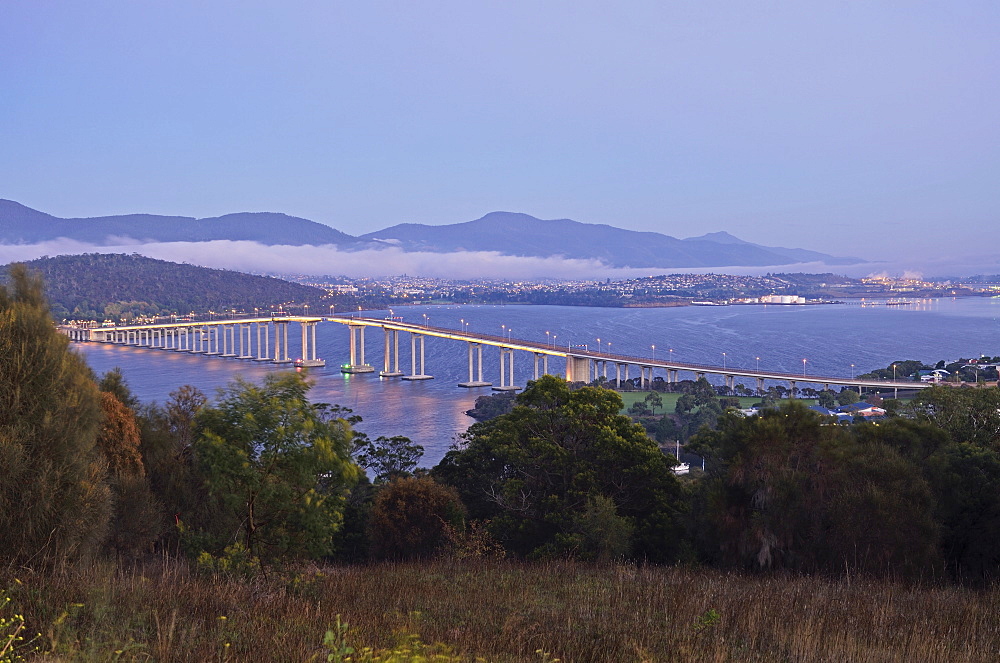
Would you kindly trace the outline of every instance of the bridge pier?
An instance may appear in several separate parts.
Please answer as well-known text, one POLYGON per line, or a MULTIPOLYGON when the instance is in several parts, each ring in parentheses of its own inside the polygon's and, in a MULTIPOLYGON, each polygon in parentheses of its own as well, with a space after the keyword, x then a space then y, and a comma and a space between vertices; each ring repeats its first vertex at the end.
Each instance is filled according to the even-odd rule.
POLYGON ((304 367, 322 367, 326 365, 325 360, 317 358, 316 328, 317 321, 300 321, 301 331, 302 351, 300 359, 296 363, 297 366, 304 367))
POLYGON ((763 377, 757 377, 756 380, 756 396, 763 396, 765 392, 764 384, 765 380, 763 377))
POLYGON ((590 365, 591 361, 589 358, 576 356, 567 353, 566 358, 566 380, 569 382, 587 382, 591 369, 590 365))
POLYGON ((268 355, 268 349, 270 345, 270 323, 268 322, 261 323, 257 321, 256 326, 257 334, 257 355, 252 361, 261 362, 270 361, 270 357, 268 355), (264 332, 264 340, 262 345, 261 341, 261 333, 262 327, 264 332))
POLYGON ((640 365, 640 389, 652 389, 653 367, 651 366, 645 367, 640 365), (648 378, 647 375, 647 368, 648 370, 648 378))
POLYGON ((541 357, 542 363, 542 375, 548 375, 548 355, 543 353, 535 352, 534 355, 534 368, 533 379, 537 381, 540 377, 539 370, 539 360, 541 357))
POLYGON ((514 385, 514 350, 510 348, 500 347, 500 385, 492 387, 493 391, 511 391, 518 390, 521 388, 514 385), (506 379, 505 363, 509 363, 509 383, 506 379))
POLYGON ((411 381, 432 379, 433 377, 425 373, 425 351, 424 342, 425 338, 423 335, 411 332, 410 341, 411 339, 411 374, 403 376, 401 379, 411 381), (417 373, 416 352, 416 341, 419 337, 420 353, 420 373, 417 373))
POLYGON ((227 358, 232 358, 237 356, 235 350, 236 341, 235 336, 236 326, 232 324, 224 324, 219 326, 221 327, 223 336, 223 351, 220 357, 227 358))
POLYGON ((350 340, 350 355, 349 364, 341 367, 341 372, 349 374, 364 373, 374 372, 374 368, 366 363, 365 358, 365 327, 362 325, 348 325, 350 340))
POLYGON ((288 364, 293 362, 288 355, 288 330, 289 322, 286 320, 275 320, 275 333, 274 358, 271 363, 278 364, 288 364))
POLYGON ((383 328, 384 336, 384 358, 383 369, 380 373, 380 377, 401 377, 403 374, 399 369, 399 349, 398 330, 393 329, 383 328), (390 345, 390 335, 392 339, 392 345, 390 345))
POLYGON ((242 360, 250 360, 254 358, 251 353, 252 347, 251 325, 248 323, 240 323, 240 354, 238 358, 242 360))
MULTIPOLYGON (((482 345, 469 340, 468 345, 468 381, 460 383, 457 386, 468 388, 491 386, 492 383, 483 380, 482 359, 482 345), (478 377, 474 378, 473 371, 473 347, 476 346, 478 358, 477 364, 478 372, 478 377)), ((537 357, 536 359, 536 371, 537 369, 537 357)))

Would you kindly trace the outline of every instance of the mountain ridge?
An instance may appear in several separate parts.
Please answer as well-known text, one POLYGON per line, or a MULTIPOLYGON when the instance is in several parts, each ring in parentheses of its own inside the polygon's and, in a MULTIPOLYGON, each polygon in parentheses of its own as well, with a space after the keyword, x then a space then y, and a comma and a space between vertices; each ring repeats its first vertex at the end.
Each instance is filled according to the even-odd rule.
POLYGON ((12 201, 0 199, 0 244, 31 244, 63 238, 96 245, 117 245, 224 240, 257 242, 264 245, 317 246, 332 245, 348 251, 394 247, 409 252, 447 253, 461 251, 488 252, 512 256, 598 261, 610 267, 656 269, 786 265, 809 262, 837 265, 864 263, 862 259, 837 257, 805 249, 771 247, 748 242, 723 231, 682 239, 656 232, 628 230, 605 224, 591 224, 563 218, 543 220, 525 213, 496 211, 471 221, 439 225, 401 223, 356 237, 320 223, 276 212, 241 212, 206 218, 144 214, 131 214, 84 218, 59 218, 12 201))

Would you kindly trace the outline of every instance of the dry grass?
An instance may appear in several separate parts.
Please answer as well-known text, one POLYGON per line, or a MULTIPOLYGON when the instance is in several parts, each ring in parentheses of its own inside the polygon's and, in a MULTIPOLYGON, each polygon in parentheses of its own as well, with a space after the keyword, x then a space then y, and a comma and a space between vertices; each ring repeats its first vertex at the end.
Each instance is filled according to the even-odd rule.
POLYGON ((679 568, 597 567, 566 563, 532 565, 502 562, 443 562, 318 568, 242 581, 193 575, 184 564, 171 563, 138 571, 117 571, 105 567, 48 577, 22 574, 19 586, 10 575, 0 578, 0 587, 8 587, 16 609, 24 614, 30 629, 42 632, 41 646, 53 652, 44 660, 121 661, 306 661, 323 653, 322 636, 340 613, 350 626, 354 644, 389 648, 400 631, 418 632, 424 642, 444 642, 463 657, 499 661, 540 661, 539 648, 567 663, 598 661, 992 661, 1000 660, 1000 589, 981 592, 954 587, 922 588, 872 581, 836 581, 798 576, 764 577, 679 568))

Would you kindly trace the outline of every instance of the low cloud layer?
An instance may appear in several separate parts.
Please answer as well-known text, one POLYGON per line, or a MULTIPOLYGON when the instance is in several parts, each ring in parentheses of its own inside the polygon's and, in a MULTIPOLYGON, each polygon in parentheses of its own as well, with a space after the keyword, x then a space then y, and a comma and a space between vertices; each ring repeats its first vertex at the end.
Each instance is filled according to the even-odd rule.
POLYGON ((343 251, 334 246, 268 246, 248 241, 228 241, 152 243, 137 244, 129 242, 99 246, 63 239, 36 244, 0 245, 0 264, 57 255, 89 253, 136 253, 153 258, 208 267, 256 272, 313 275, 343 275, 353 277, 368 277, 406 274, 420 276, 456 279, 471 278, 533 279, 537 278, 580 279, 626 278, 668 273, 723 272, 737 274, 763 274, 769 272, 833 272, 857 277, 877 272, 900 275, 917 267, 925 274, 969 274, 1000 271, 996 257, 984 256, 979 259, 945 260, 929 265, 892 265, 887 263, 831 267, 821 263, 751 267, 677 268, 613 268, 597 260, 556 257, 522 257, 502 255, 495 252, 454 252, 450 253, 408 252, 393 247, 379 250, 343 251))

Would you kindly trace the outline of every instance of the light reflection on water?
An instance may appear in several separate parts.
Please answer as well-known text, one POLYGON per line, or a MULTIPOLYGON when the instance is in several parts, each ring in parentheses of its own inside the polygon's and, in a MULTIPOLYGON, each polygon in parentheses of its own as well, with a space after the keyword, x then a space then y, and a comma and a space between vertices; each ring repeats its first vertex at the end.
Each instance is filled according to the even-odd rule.
MULTIPOLYGON (((1000 354, 1000 299, 978 298, 955 300, 919 300, 908 306, 747 306, 634 309, 537 306, 425 306, 394 309, 406 321, 421 322, 427 313, 430 325, 460 329, 463 317, 472 331, 500 335, 504 324, 516 338, 565 345, 611 346, 612 352, 642 357, 664 357, 672 355, 676 361, 721 365, 724 357, 729 367, 753 368, 759 355, 761 369, 799 373, 805 358, 807 374, 850 376, 853 363, 858 374, 903 358, 932 361, 1000 354)), ((465 413, 479 395, 492 393, 489 388, 466 389, 455 386, 467 378, 466 344, 431 338, 426 339, 427 370, 435 380, 407 382, 368 375, 343 375, 338 368, 348 357, 348 333, 342 325, 325 323, 318 328, 319 356, 326 359, 329 367, 311 370, 315 383, 311 399, 349 407, 364 418, 359 428, 372 436, 406 435, 426 448, 425 465, 435 464, 472 421, 465 413)), ((141 400, 163 402, 179 385, 192 384, 210 395, 238 375, 254 382, 281 368, 273 365, 122 346, 75 344, 98 374, 120 365, 133 391, 141 400)), ((378 371, 383 363, 382 334, 368 330, 366 358, 378 371)), ((532 376, 533 362, 529 353, 516 353, 515 365, 516 383, 521 385, 532 376)), ((487 347, 484 351, 484 379, 497 381, 499 370, 498 350, 487 347)), ((409 340, 400 334, 400 367, 409 371, 409 340)), ((563 373, 564 361, 552 358, 549 365, 552 373, 563 373)), ((385 317, 389 312, 365 312, 366 317, 385 317)), ((297 340, 292 340, 292 352, 297 354, 297 340)), ((300 338, 293 329, 288 338, 300 338)))

